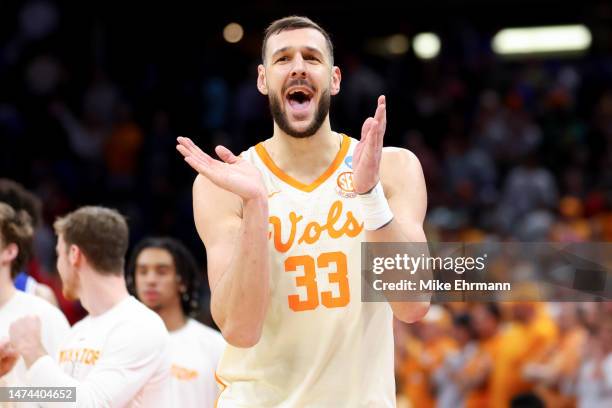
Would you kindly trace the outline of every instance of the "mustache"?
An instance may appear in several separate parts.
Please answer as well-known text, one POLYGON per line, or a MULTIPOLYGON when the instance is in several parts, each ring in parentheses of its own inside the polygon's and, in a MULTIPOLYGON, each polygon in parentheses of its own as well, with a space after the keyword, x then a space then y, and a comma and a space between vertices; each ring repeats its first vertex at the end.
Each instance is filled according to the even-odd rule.
POLYGON ((296 86, 302 86, 307 88, 313 92, 313 93, 316 92, 316 88, 308 81, 304 79, 300 78, 296 79, 294 79, 289 81, 282 89, 282 94, 284 95, 289 88, 296 86))

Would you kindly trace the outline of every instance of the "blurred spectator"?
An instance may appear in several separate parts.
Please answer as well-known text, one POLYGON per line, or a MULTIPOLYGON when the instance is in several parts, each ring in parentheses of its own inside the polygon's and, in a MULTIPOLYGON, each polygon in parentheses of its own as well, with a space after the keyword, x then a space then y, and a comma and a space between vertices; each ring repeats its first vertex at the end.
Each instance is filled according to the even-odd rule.
POLYGON ((448 353, 440 367, 434 371, 433 376, 437 393, 437 400, 436 407, 443 408, 465 407, 465 389, 462 385, 462 377, 467 368, 468 364, 473 358, 477 351, 476 338, 472 325, 470 315, 466 313, 456 314, 453 320, 452 337, 457 344, 457 349, 448 353))
POLYGON ((86 111, 83 120, 77 119, 71 111, 61 102, 55 102, 50 105, 50 111, 53 116, 58 119, 69 138, 70 146, 73 152, 81 159, 85 162, 94 163, 100 162, 102 158, 102 149, 110 131, 104 124, 94 111, 86 111))
POLYGON ((583 213, 583 204, 577 197, 568 197, 561 198, 559 205, 559 210, 561 217, 555 224, 551 231, 551 239, 558 242, 584 242, 592 240, 591 224, 582 217, 583 213))
POLYGON ((473 306, 471 313, 474 329, 478 339, 478 348, 473 357, 468 363, 467 367, 460 384, 467 394, 466 407, 471 408, 490 407, 499 397, 499 389, 504 387, 503 377, 505 368, 502 361, 503 346, 502 341, 502 318, 501 311, 497 305, 492 303, 480 303, 473 306))
POLYGON ((441 366, 449 353, 456 349, 455 340, 449 336, 450 323, 450 316, 447 311, 440 306, 434 304, 423 320, 415 324, 415 331, 417 335, 417 340, 406 345, 408 349, 405 360, 399 363, 403 379, 402 391, 404 395, 413 406, 424 407, 436 407, 436 395, 433 375, 441 366))
POLYGON ((578 306, 573 303, 560 303, 555 305, 558 308, 556 322, 559 329, 559 336, 556 343, 545 353, 541 359, 534 359, 523 367, 523 378, 536 384, 535 392, 542 400, 546 402, 546 406, 563 408, 575 406, 576 401, 572 394, 574 381, 579 368, 583 350, 587 337, 587 333, 580 321, 578 306))
POLYGON ((457 207, 464 206, 476 208, 483 204, 494 202, 497 197, 496 188, 496 169, 492 160, 485 151, 470 147, 468 139, 462 136, 449 137, 444 144, 445 165, 444 170, 444 179, 448 185, 447 189, 453 199, 453 204, 457 207))
POLYGON ((556 206, 558 195, 556 183, 552 173, 548 170, 540 165, 536 156, 532 154, 525 158, 524 163, 511 170, 505 182, 501 199, 498 208, 498 221, 501 227, 505 231, 511 231, 518 221, 532 211, 537 210, 550 209, 556 206))
POLYGON ((59 17, 57 8, 52 2, 44 0, 33 0, 25 2, 20 12, 19 18, 21 33, 24 37, 30 40, 38 40, 50 34, 57 28, 59 17))
POLYGON ((108 77, 102 67, 95 67, 92 81, 84 92, 83 105, 85 115, 97 118, 101 123, 103 128, 110 128, 113 124, 116 118, 115 117, 119 103, 119 91, 117 87, 108 77))
POLYGON ((437 193, 441 191, 440 162, 433 150, 425 143, 425 140, 421 132, 413 129, 406 132, 404 135, 402 146, 403 145, 418 157, 422 167, 425 179, 427 183, 429 197, 428 202, 440 203, 442 197, 431 197, 432 194, 437 193))
POLYGON ((39 96, 46 96, 54 93, 60 82, 62 72, 62 68, 57 58, 49 55, 41 55, 32 60, 26 70, 26 82, 28 86, 28 90, 34 95, 39 96))
MULTIPOLYGON (((372 115, 372 102, 385 91, 385 82, 381 75, 370 67, 365 64, 358 55, 350 55, 345 58, 343 68, 346 72, 345 77, 342 83, 343 90, 338 96, 342 103, 340 109, 345 116, 350 122, 347 128, 360 130, 364 118, 372 115)), ((353 135, 357 138, 361 135, 353 135)))
POLYGON ((530 362, 540 360, 551 351, 557 338, 557 328, 550 317, 546 304, 534 302, 521 301, 511 303, 510 310, 513 318, 502 338, 503 358, 500 363, 504 366, 504 377, 499 386, 494 392, 494 399, 499 406, 510 403, 513 397, 532 390, 532 384, 524 378, 523 371, 530 362))
POLYGON ((122 191, 126 192, 134 187, 135 179, 135 174, 138 164, 137 160, 142 146, 144 137, 141 128, 132 116, 131 108, 125 103, 118 106, 117 121, 110 135, 106 141, 104 147, 104 157, 109 179, 109 189, 112 191, 122 191))
POLYGON ((612 316, 609 313, 600 315, 601 320, 600 324, 589 343, 588 353, 580 369, 578 381, 577 394, 579 407, 605 407, 612 406, 612 316))

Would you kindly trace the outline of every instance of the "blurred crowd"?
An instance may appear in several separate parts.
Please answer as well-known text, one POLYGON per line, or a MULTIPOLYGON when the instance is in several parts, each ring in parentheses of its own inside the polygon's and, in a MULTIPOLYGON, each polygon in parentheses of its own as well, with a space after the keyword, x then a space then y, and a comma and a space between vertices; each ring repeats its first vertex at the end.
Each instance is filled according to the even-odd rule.
MULTIPOLYGON (((116 32, 102 19, 87 27, 52 0, 31 0, 6 7, 12 23, 0 30, 0 176, 20 182, 44 201, 42 217, 36 236, 36 253, 41 267, 33 271, 36 278, 52 287, 61 301, 55 267, 52 225, 54 218, 84 204, 101 204, 119 209, 129 219, 132 244, 146 235, 171 235, 184 241, 204 266, 204 250, 194 230, 191 205, 192 172, 175 152, 175 138, 180 134, 191 137, 207 151, 221 143, 238 152, 271 135, 272 129, 266 98, 258 94, 255 84, 258 47, 233 48, 218 41, 205 42, 213 49, 188 51, 179 44, 169 45, 129 40, 131 28, 116 32)), ((385 144, 410 148, 422 162, 428 193, 427 235, 430 241, 545 241, 568 242, 612 241, 612 60, 609 55, 588 55, 573 58, 502 61, 491 53, 486 35, 466 25, 446 49, 433 61, 419 61, 412 53, 388 59, 368 55, 350 44, 349 34, 329 27, 339 44, 336 60, 343 73, 342 92, 332 100, 331 117, 333 128, 358 138, 363 120, 373 114, 377 95, 388 95, 388 126, 385 144)), ((423 322, 411 326, 397 325, 397 363, 398 391, 414 406, 492 406, 494 401, 537 404, 597 406, 589 397, 611 402, 612 326, 609 304, 468 304, 457 303, 434 307, 423 322)), ((68 317, 73 322, 83 314, 76 305, 68 317)))
POLYGON ((396 320, 396 374, 400 407, 603 407, 612 404, 612 303, 569 303, 505 302, 501 303, 451 303, 433 306, 423 321, 408 326, 396 320))

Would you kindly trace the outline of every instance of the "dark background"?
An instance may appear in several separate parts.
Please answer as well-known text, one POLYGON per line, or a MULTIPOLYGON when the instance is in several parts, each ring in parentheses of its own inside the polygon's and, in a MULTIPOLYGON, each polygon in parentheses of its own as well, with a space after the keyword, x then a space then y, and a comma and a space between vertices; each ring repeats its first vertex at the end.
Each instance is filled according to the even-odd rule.
POLYGON ((49 226, 55 217, 86 203, 116 207, 129 218, 132 243, 149 234, 168 234, 182 239, 202 262, 206 256, 194 228, 191 206, 191 185, 194 175, 174 149, 176 135, 189 136, 209 152, 219 142, 238 152, 271 136, 272 126, 266 98, 257 93, 255 81, 263 29, 274 19, 291 14, 305 14, 330 31, 343 77, 341 94, 332 100, 332 128, 356 137, 365 118, 374 112, 377 95, 385 93, 388 99, 388 126, 385 144, 411 148, 422 162, 428 186, 429 201, 427 227, 430 239, 533 239, 610 240, 612 170, 612 7, 609 2, 506 1, 478 1, 378 2, 366 4, 315 1, 293 4, 274 1, 205 3, 57 2, 44 0, 0 2, 0 176, 15 179, 43 198, 47 233, 39 234, 37 250, 45 268, 53 274, 53 238, 49 226), (489 41, 503 27, 579 23, 587 25, 593 34, 592 49, 580 56, 503 60, 492 54, 489 41), (386 57, 370 53, 370 40, 403 32, 410 39, 422 30, 436 32, 442 40, 441 54, 432 61, 417 60, 411 48, 405 55, 386 57), (222 28, 233 20, 244 26, 245 36, 237 45, 223 41, 222 28))

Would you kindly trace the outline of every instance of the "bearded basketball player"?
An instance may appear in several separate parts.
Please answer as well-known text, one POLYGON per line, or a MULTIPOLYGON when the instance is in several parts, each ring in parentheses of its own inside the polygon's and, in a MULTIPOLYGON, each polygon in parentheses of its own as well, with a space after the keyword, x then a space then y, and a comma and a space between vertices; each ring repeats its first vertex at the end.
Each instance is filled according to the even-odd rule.
POLYGON ((359 140, 331 130, 329 116, 330 97, 340 92, 341 71, 334 63, 332 42, 327 32, 309 18, 292 16, 273 22, 266 31, 262 47, 262 63, 258 68, 257 89, 268 97, 274 122, 273 136, 237 156, 221 145, 214 150, 221 160, 213 159, 187 138, 179 137, 177 148, 188 164, 199 173, 193 185, 194 220, 207 252, 212 315, 229 344, 220 361, 216 376, 223 390, 217 403, 221 407, 395 407, 393 333, 392 316, 406 322, 418 321, 426 312, 430 302, 361 302, 361 242, 424 242, 423 221, 426 209, 426 190, 420 162, 409 150, 382 147, 386 124, 386 97, 379 96, 374 115, 365 120, 359 140))

